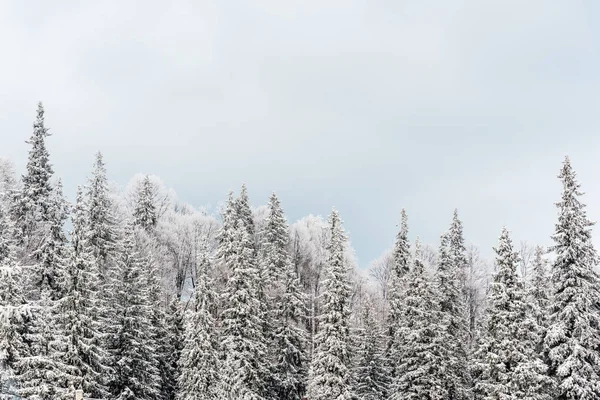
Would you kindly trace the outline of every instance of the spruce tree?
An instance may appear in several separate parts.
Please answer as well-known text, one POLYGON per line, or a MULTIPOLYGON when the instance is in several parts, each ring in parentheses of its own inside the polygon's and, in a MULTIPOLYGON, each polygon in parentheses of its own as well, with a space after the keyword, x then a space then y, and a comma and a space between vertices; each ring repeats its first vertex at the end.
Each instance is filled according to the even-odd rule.
POLYGON ((315 337, 315 349, 310 367, 308 391, 308 397, 312 400, 347 400, 355 398, 351 380, 351 356, 349 352, 350 336, 350 319, 351 307, 350 303, 351 289, 349 278, 349 272, 344 257, 346 238, 338 212, 334 209, 329 218, 329 226, 330 234, 324 284, 325 290, 322 296, 321 314, 319 318, 319 330, 315 337))
POLYGON ((149 231, 155 227, 157 223, 158 217, 155 203, 154 202, 154 187, 148 175, 146 175, 137 190, 134 209, 133 212, 134 224, 143 228, 144 230, 149 231))
POLYGON ((218 341, 216 324, 210 310, 216 295, 213 291, 209 270, 211 264, 206 248, 200 256, 196 276, 196 286, 193 297, 193 309, 186 313, 186 320, 183 347, 180 360, 179 393, 177 399, 182 400, 209 400, 228 399, 226 391, 221 392, 219 383, 220 377, 219 372, 220 362, 218 354, 218 341))
POLYGON ((401 215, 401 226, 396 238, 395 245, 393 251, 393 261, 392 268, 390 272, 389 305, 389 313, 387 316, 387 333, 388 338, 387 347, 387 359, 389 363, 388 367, 391 377, 396 377, 396 366, 399 365, 401 358, 400 350, 396 341, 396 337, 395 333, 399 328, 402 305, 406 283, 406 277, 410 269, 411 259, 410 246, 410 242, 408 238, 408 221, 406 212, 403 208, 401 215))
POLYGON ((559 211, 558 220, 553 237, 554 243, 552 249, 556 256, 552 266, 552 297, 547 332, 545 338, 545 355, 549 369, 549 375, 557 381, 558 388, 554 398, 558 400, 569 400, 574 399, 587 400, 600 398, 600 356, 598 352, 600 345, 599 315, 596 307, 599 301, 598 291, 600 287, 598 275, 594 268, 599 260, 592 242, 591 229, 593 223, 588 219, 584 204, 579 200, 582 193, 570 160, 566 157, 559 176, 562 183, 562 198, 557 204, 559 211))
POLYGON ((434 399, 448 399, 448 394, 443 382, 444 371, 442 366, 440 350, 441 345, 439 333, 442 328, 439 325, 441 318, 439 306, 436 302, 437 294, 423 264, 420 246, 418 239, 415 248, 414 264, 407 276, 407 286, 404 292, 404 298, 402 302, 398 329, 395 333, 400 362, 396 367, 396 374, 393 378, 390 393, 390 400, 434 399))
POLYGON ((99 266, 101 277, 105 282, 108 278, 109 270, 116 265, 119 250, 117 245, 119 236, 118 225, 114 215, 112 200, 109 195, 109 191, 105 165, 102 154, 98 151, 93 168, 92 176, 89 180, 86 192, 87 211, 88 213, 87 221, 89 225, 89 233, 87 239, 89 241, 95 261, 99 266))
POLYGON ((252 211, 250 206, 248 197, 247 188, 245 184, 243 184, 240 193, 238 197, 235 201, 235 209, 237 217, 235 220, 236 224, 240 220, 242 221, 242 225, 245 227, 253 242, 254 245, 255 235, 256 233, 252 211))
POLYGON ((22 188, 14 193, 11 214, 15 224, 17 245, 26 252, 20 256, 28 258, 30 251, 38 246, 37 239, 37 231, 40 223, 45 221, 47 216, 48 200, 53 190, 51 183, 53 171, 45 141, 50 134, 48 128, 45 127, 44 109, 40 101, 37 110, 37 115, 34 123, 32 136, 27 142, 31 147, 29 151, 26 173, 22 177, 22 188))
POLYGON ((110 340, 113 374, 111 384, 111 396, 117 400, 142 399, 156 400, 159 396, 160 378, 155 355, 157 350, 152 336, 153 332, 150 317, 152 310, 148 296, 143 262, 135 247, 133 228, 127 224, 122 240, 122 250, 118 260, 116 278, 112 289, 115 293, 113 331, 110 340))
POLYGON ((306 299, 301 290, 301 285, 290 259, 288 248, 289 237, 287 223, 279 201, 276 195, 272 194, 269 203, 269 211, 262 236, 261 251, 261 270, 266 291, 264 294, 267 305, 268 321, 266 335, 271 344, 270 349, 271 374, 270 391, 275 399, 284 399, 297 400, 301 399, 306 390, 307 366, 307 359, 306 352, 307 342, 306 333, 303 327, 303 322, 307 313, 305 306, 306 299))
POLYGON ((514 250, 508 231, 505 227, 500 237, 498 246, 495 250, 497 270, 491 288, 489 300, 489 307, 486 314, 486 331, 481 339, 475 355, 474 371, 475 375, 475 394, 477 400, 507 399, 549 400, 550 382, 545 373, 546 369, 536 351, 535 326, 535 319, 529 316, 523 284, 517 274, 519 256, 514 250))
POLYGON ((40 241, 39 247, 30 255, 34 263, 28 272, 29 289, 28 294, 31 313, 26 321, 24 336, 29 347, 29 354, 19 360, 19 370, 20 392, 23 396, 42 399, 54 399, 67 397, 65 384, 71 379, 63 363, 63 355, 66 350, 67 339, 60 323, 59 299, 63 294, 63 283, 66 260, 66 238, 63 227, 67 214, 67 205, 62 194, 62 186, 59 182, 49 194, 44 208, 45 216, 38 229, 40 241))
POLYGON ((385 350, 385 337, 382 329, 375 317, 375 308, 371 298, 362 306, 362 316, 361 325, 358 335, 358 350, 355 375, 356 387, 355 391, 358 398, 362 400, 379 400, 386 399, 388 390, 389 378, 386 367, 385 350))
POLYGON ((441 315, 440 324, 441 331, 439 332, 443 345, 442 367, 446 371, 443 376, 443 384, 449 400, 469 398, 469 386, 468 363, 466 344, 468 335, 464 298, 461 285, 461 271, 451 254, 449 234, 444 234, 441 238, 435 281, 436 287, 439 297, 438 301, 441 315))
MULTIPOLYGON (((266 365, 266 350, 264 334, 264 326, 259 287, 261 278, 256 260, 253 240, 245 223, 244 219, 240 218, 235 225, 233 235, 231 254, 226 259, 227 265, 230 275, 223 295, 225 306, 221 316, 221 348, 223 352, 222 386, 221 391, 228 394, 227 399, 256 400, 265 399, 268 369, 266 365)), ((226 253, 225 249, 220 249, 221 254, 226 253)))
POLYGON ((13 228, 3 205, 0 205, 0 394, 0 398, 5 399, 12 398, 5 394, 10 393, 16 394, 19 383, 16 378, 18 371, 18 361, 28 354, 28 347, 23 336, 23 322, 27 315, 27 307, 23 296, 24 282, 21 269, 17 265, 15 258, 15 247, 13 237, 13 228))
POLYGON ((72 225, 70 254, 65 275, 64 289, 65 295, 60 301, 59 306, 61 320, 67 339, 67 346, 63 359, 70 377, 69 386, 83 390, 85 395, 95 398, 107 398, 109 394, 108 388, 106 384, 107 378, 112 372, 107 366, 108 362, 108 355, 101 344, 103 339, 100 329, 101 322, 99 313, 101 305, 98 292, 100 280, 97 265, 94 261, 86 238, 88 231, 87 215, 81 188, 78 188, 77 199, 72 215, 72 225))

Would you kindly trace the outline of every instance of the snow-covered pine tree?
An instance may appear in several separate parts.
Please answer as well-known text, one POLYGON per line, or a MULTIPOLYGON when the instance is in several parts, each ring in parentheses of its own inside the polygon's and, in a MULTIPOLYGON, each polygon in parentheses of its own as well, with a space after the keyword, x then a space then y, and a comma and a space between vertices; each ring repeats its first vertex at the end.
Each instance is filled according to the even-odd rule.
POLYGON ((65 384, 71 378, 63 363, 63 354, 66 350, 67 340, 65 332, 61 329, 58 299, 63 295, 64 273, 66 261, 66 237, 64 233, 64 223, 67 217, 68 207, 62 193, 62 186, 59 181, 49 194, 43 209, 45 214, 38 226, 39 247, 33 251, 30 258, 33 264, 28 270, 28 294, 31 312, 25 326, 25 336, 29 349, 29 354, 19 360, 19 370, 20 392, 22 396, 43 399, 57 399, 67 397, 65 384))
POLYGON ((444 370, 443 379, 443 384, 447 392, 448 400, 469 399, 470 380, 468 373, 468 362, 466 345, 468 334, 464 298, 461 285, 461 272, 458 264, 454 262, 450 248, 450 239, 448 234, 442 234, 438 256, 438 261, 435 276, 435 281, 441 315, 439 335, 443 344, 441 362, 444 370))
POLYGON ((183 347, 180 360, 179 392, 177 400, 223 400, 231 398, 221 386, 219 382, 222 378, 219 372, 220 364, 218 348, 218 341, 216 324, 211 312, 211 303, 215 301, 216 295, 213 290, 213 283, 210 277, 209 269, 211 264, 207 249, 203 249, 199 259, 196 277, 196 285, 192 301, 193 308, 186 313, 185 329, 183 347))
POLYGON ((443 380, 444 371, 442 366, 440 350, 441 345, 439 333, 442 329, 440 325, 441 317, 435 288, 425 269, 422 259, 420 244, 418 238, 415 247, 414 265, 406 276, 407 284, 402 302, 398 328, 395 333, 398 348, 399 362, 396 368, 396 375, 393 379, 390 391, 390 400, 447 399, 448 395, 443 380))
POLYGON ((307 337, 303 324, 307 314, 305 296, 302 292, 301 285, 288 253, 288 244, 289 236, 287 223, 279 201, 276 195, 272 193, 269 203, 269 212, 262 236, 261 255, 261 270, 264 277, 263 281, 267 282, 265 296, 267 303, 268 318, 270 331, 265 333, 273 345, 269 346, 272 371, 270 383, 270 394, 276 399, 300 400, 306 391, 307 367, 307 337))
MULTIPOLYGON (((260 275, 256 260, 254 243, 245 224, 244 219, 239 218, 233 231, 230 253, 225 259, 230 276, 226 284, 223 295, 225 308, 221 316, 221 348, 223 352, 223 364, 221 379, 221 393, 227 393, 227 400, 261 400, 265 398, 268 372, 262 308, 260 302, 260 275)), ((220 249, 219 254, 226 254, 228 249, 220 249)), ((221 244, 227 246, 227 241, 221 244)))
POLYGON ((18 370, 18 362, 21 357, 25 357, 28 353, 28 347, 23 336, 23 323, 27 313, 27 307, 23 296, 24 286, 24 280, 20 269, 15 260, 15 249, 13 237, 14 230, 4 205, 0 205, 0 393, 0 399, 8 400, 13 398, 6 393, 16 393, 18 386, 15 375, 18 370))
POLYGON ((588 219, 584 204, 579 199, 582 193, 574 171, 567 156, 559 175, 563 190, 561 199, 557 204, 559 214, 553 238, 555 244, 551 249, 557 255, 552 265, 552 293, 547 333, 545 339, 545 355, 549 368, 549 375, 557 381, 558 388, 553 398, 557 400, 588 400, 600 398, 600 329, 600 320, 597 308, 600 284, 598 275, 594 268, 599 260, 592 242, 591 231, 592 222, 588 219))
POLYGON ((134 209, 133 212, 134 224, 141 227, 145 230, 148 231, 154 228, 157 224, 158 218, 156 207, 154 200, 154 188, 149 176, 146 175, 137 190, 134 209))
MULTIPOLYGON (((165 324, 166 326, 166 339, 164 343, 166 357, 166 367, 169 372, 169 377, 166 381, 170 386, 175 379, 175 398, 177 398, 178 386, 178 382, 181 372, 179 364, 184 343, 184 323, 182 301, 175 295, 168 306, 165 324)), ((173 394, 169 389, 166 393, 170 396, 173 394)), ((172 399, 171 397, 167 399, 172 399)))
POLYGON ((389 313, 387 316, 387 333, 388 338, 387 347, 387 356, 389 373, 392 378, 396 376, 396 366, 399 365, 401 358, 400 350, 396 341, 395 333, 399 326, 402 309, 402 305, 406 283, 406 277, 410 269, 411 260, 410 243, 408 236, 408 220, 406 211, 403 209, 401 215, 401 226, 396 238, 395 245, 393 251, 393 261, 392 268, 390 272, 389 303, 389 313))
POLYGON ((474 357, 474 366, 475 380, 474 391, 476 400, 510 399, 549 400, 549 387, 550 381, 545 374, 546 369, 536 351, 535 319, 528 316, 525 292, 517 272, 519 257, 515 251, 507 229, 503 228, 496 251, 496 259, 497 271, 494 277, 489 296, 489 306, 486 312, 486 331, 481 339, 474 357))
POLYGON ((235 208, 237 217, 234 222, 236 222, 241 219, 243 224, 251 238, 254 245, 255 235, 256 233, 252 211, 250 207, 248 195, 247 188, 245 184, 243 184, 240 193, 238 197, 235 201, 235 208))
POLYGON ((529 313, 531 317, 535 318, 537 330, 537 350, 540 355, 543 351, 543 343, 548 325, 548 317, 550 301, 550 286, 548 269, 547 267, 548 263, 544 256, 545 252, 544 247, 537 246, 535 250, 532 272, 532 277, 528 289, 529 313))
POLYGON ((112 372, 107 366, 108 362, 108 355, 102 345, 102 335, 100 331, 101 322, 99 312, 101 305, 98 292, 100 285, 98 266, 94 261, 86 237, 88 233, 87 213, 83 197, 82 189, 78 188, 75 207, 72 211, 72 224, 70 254, 65 273, 64 290, 64 296, 59 302, 60 320, 67 338, 66 350, 63 356, 64 363, 70 376, 69 386, 83 390, 85 395, 95 398, 107 398, 109 394, 108 388, 106 384, 107 378, 112 372))
POLYGON ((100 270, 100 276, 105 282, 108 278, 109 270, 114 267, 117 261, 119 250, 117 245, 119 238, 119 233, 118 224, 115 218, 112 201, 109 195, 109 191, 105 165, 102 154, 98 151, 93 168, 92 176, 89 180, 86 190, 86 194, 87 210, 88 214, 87 221, 89 225, 89 233, 87 239, 90 243, 93 254, 100 270))
POLYGON ((385 358, 385 339, 384 333, 379 323, 375 317, 375 308, 373 300, 370 296, 362 307, 362 315, 361 326, 358 333, 358 350, 355 375, 356 389, 355 391, 358 398, 362 400, 382 400, 387 398, 389 379, 386 367, 387 362, 385 358))
POLYGON ((11 210, 11 214, 16 231, 15 238, 19 247, 23 252, 20 257, 25 259, 29 257, 31 251, 38 247, 37 238, 37 231, 39 223, 45 221, 47 214, 48 200, 53 190, 51 183, 53 172, 45 142, 50 133, 44 122, 44 109, 40 101, 37 110, 37 115, 34 123, 32 136, 27 142, 31 147, 29 151, 26 173, 22 177, 22 188, 13 193, 13 200, 11 210))
POLYGON ((142 399, 152 400, 157 399, 159 395, 160 379, 158 367, 155 355, 157 350, 152 336, 153 332, 150 317, 152 311, 148 295, 148 289, 145 284, 145 277, 143 261, 136 250, 133 228, 128 222, 122 236, 122 249, 117 264, 115 281, 111 284, 114 292, 113 330, 110 340, 112 362, 111 366, 114 371, 110 384, 111 396, 117 400, 142 399))
POLYGON ((322 295, 321 314, 319 318, 319 330, 315 337, 315 348, 309 374, 308 397, 312 400, 346 400, 355 399, 351 379, 351 357, 349 353, 350 335, 350 328, 349 323, 351 311, 350 299, 351 291, 348 268, 345 261, 344 254, 346 238, 338 212, 334 209, 329 218, 330 241, 329 241, 324 284, 325 289, 322 295))

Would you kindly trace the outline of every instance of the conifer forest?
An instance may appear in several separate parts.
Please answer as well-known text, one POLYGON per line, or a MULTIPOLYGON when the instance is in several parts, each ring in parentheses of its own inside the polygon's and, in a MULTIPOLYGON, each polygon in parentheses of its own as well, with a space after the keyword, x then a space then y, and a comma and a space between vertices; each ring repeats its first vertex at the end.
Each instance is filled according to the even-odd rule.
POLYGON ((556 164, 556 212, 551 247, 524 247, 512 241, 510 227, 499 226, 493 259, 484 262, 477 249, 465 242, 460 210, 448 216, 447 232, 440 232, 439 242, 428 244, 408 239, 418 235, 419 226, 411 226, 410 208, 398 215, 394 248, 366 269, 357 266, 343 218, 334 207, 326 218, 310 215, 290 224, 275 191, 268 199, 249 199, 247 188, 223 195, 224 202, 215 215, 178 202, 157 175, 138 175, 123 191, 110 184, 111 168, 99 153, 89 160, 88 179, 73 193, 64 193, 61 177, 56 175, 47 145, 51 139, 41 102, 34 114, 26 166, 15 166, 10 159, 0 159, 0 395, 2 399, 70 400, 79 388, 86 398, 127 400, 600 400, 600 283, 597 269, 598 255, 592 243, 592 222, 587 215, 583 188, 569 157, 556 164))

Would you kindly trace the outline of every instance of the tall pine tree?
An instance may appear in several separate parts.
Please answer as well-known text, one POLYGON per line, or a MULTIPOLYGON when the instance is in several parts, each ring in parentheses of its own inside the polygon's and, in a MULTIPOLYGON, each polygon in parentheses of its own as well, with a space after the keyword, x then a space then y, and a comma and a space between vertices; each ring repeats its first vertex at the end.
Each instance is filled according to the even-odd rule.
POLYGON ((557 381, 558 390, 554 397, 558 400, 587 400, 600 398, 600 356, 598 352, 600 345, 600 319, 596 307, 600 300, 599 293, 600 284, 598 274, 594 269, 599 259, 592 243, 591 228, 593 224, 587 217, 585 206, 579 199, 582 193, 569 159, 565 158, 559 177, 562 183, 562 198, 557 204, 559 214, 553 238, 555 244, 552 248, 556 256, 552 266, 552 299, 547 331, 545 339, 545 354, 549 369, 549 375, 557 381))
POLYGON ((319 318, 319 330, 315 337, 315 349, 310 369, 308 395, 311 400, 346 400, 355 399, 351 377, 351 356, 349 352, 350 336, 350 321, 351 307, 350 302, 351 290, 348 267, 344 258, 344 253, 346 238, 338 212, 334 209, 329 218, 330 239, 329 243, 324 285, 325 289, 322 298, 322 312, 319 318))
POLYGON ((219 371, 220 363, 218 349, 218 341, 216 324, 211 311, 212 304, 215 300, 216 295, 213 290, 209 269, 211 264, 206 248, 201 252, 196 275, 196 285, 193 297, 193 309, 186 314, 185 333, 183 347, 180 360, 181 375, 179 377, 179 386, 180 390, 177 398, 181 400, 207 400, 228 399, 227 394, 219 384, 220 375, 219 371))

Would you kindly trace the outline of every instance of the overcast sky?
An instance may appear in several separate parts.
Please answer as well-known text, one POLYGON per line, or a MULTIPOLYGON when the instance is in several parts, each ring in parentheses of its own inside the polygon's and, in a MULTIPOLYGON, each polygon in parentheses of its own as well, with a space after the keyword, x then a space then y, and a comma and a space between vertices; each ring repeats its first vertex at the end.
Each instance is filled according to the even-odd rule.
POLYGON ((340 210, 362 266, 392 246, 401 208, 407 208, 412 236, 433 244, 450 223, 453 209, 458 207, 465 224, 465 236, 489 255, 503 224, 513 231, 514 239, 549 245, 561 186, 556 178, 564 155, 569 154, 582 182, 591 218, 600 220, 600 3, 595 1, 390 1, 386 0, 152 1, 4 1, 0 2, 0 155, 12 159, 20 173, 24 168, 37 100, 44 102, 52 136, 48 142, 53 164, 72 199, 77 184, 83 183, 98 149, 104 153, 110 179, 124 185, 137 172, 157 174, 185 201, 195 205, 215 205, 246 181, 253 205, 265 203, 270 191, 277 191, 291 222, 309 213, 326 215, 333 205, 340 210))

